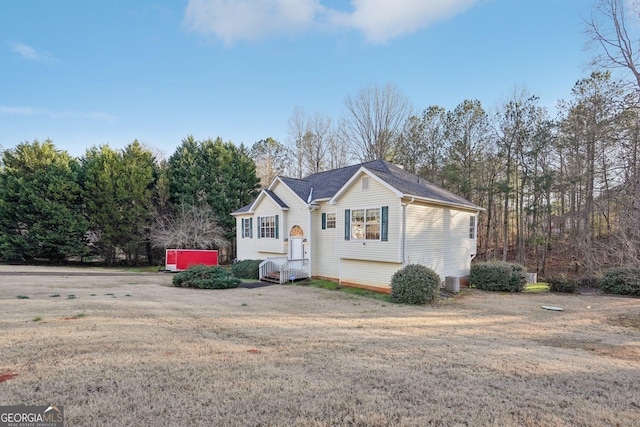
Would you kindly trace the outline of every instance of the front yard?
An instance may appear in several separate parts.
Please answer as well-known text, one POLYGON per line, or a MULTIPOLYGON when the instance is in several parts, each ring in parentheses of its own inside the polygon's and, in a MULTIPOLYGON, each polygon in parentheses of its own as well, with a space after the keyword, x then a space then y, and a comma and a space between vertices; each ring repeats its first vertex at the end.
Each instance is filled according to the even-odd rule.
POLYGON ((25 276, 10 273, 22 267, 0 267, 0 374, 9 378, 0 384, 0 405, 28 404, 63 405, 68 425, 197 425, 298 426, 351 425, 373 426, 476 425, 565 426, 635 425, 640 408, 640 300, 631 298, 541 293, 506 294, 469 290, 462 295, 427 307, 400 306, 381 300, 306 286, 275 285, 262 288, 210 291, 170 287, 171 274, 78 275, 78 271, 30 269, 25 276), (563 307, 562 312, 542 310, 542 305, 563 307))

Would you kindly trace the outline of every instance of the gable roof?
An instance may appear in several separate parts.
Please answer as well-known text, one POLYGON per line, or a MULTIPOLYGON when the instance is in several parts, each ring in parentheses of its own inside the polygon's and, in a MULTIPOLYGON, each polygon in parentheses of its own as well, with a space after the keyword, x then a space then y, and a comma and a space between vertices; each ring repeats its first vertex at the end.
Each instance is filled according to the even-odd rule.
MULTIPOLYGON (((345 189, 350 180, 355 179, 358 172, 366 172, 377 178, 388 186, 394 189, 403 196, 419 198, 432 202, 469 208, 476 210, 484 209, 467 200, 455 194, 388 162, 381 160, 377 160, 313 174, 301 179, 286 177, 277 177, 266 192, 277 202, 277 197, 271 190, 278 180, 288 187, 304 202, 308 204, 314 201, 332 199, 341 194, 345 189)), ((235 214, 251 212, 253 203, 232 213, 235 214)))
POLYGON ((231 215, 236 215, 245 213, 249 213, 253 212, 254 206, 258 204, 258 203, 265 195, 273 200, 281 209, 285 210, 289 209, 285 202, 283 201, 272 191, 265 189, 258 196, 252 203, 242 207, 232 212, 231 215))
POLYGON ((362 166, 379 178, 402 193, 407 196, 412 196, 432 201, 478 209, 483 209, 468 200, 438 186, 403 169, 389 163, 382 161, 376 161, 369 164, 363 164, 362 166))

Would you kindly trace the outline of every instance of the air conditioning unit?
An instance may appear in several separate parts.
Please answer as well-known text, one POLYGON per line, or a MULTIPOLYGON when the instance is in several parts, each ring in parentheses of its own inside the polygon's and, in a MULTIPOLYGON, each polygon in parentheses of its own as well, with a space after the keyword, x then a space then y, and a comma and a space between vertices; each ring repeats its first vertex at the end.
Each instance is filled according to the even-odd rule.
POLYGON ((460 278, 456 276, 446 276, 445 279, 445 290, 452 293, 459 293, 460 289, 460 278))

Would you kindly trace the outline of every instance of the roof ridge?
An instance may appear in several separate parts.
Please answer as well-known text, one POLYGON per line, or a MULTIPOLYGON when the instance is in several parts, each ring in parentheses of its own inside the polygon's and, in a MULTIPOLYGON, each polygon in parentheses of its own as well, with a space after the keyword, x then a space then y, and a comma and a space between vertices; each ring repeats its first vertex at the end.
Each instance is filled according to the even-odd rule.
POLYGON ((281 175, 278 175, 277 178, 284 179, 286 179, 300 181, 311 182, 307 180, 308 179, 302 178, 298 178, 281 175))

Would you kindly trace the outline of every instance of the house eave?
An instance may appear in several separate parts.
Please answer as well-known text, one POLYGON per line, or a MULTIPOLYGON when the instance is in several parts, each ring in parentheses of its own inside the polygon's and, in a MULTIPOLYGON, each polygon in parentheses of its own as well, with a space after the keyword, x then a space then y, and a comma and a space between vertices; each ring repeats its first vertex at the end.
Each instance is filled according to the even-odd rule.
POLYGON ((420 201, 441 206, 452 207, 466 210, 471 211, 475 211, 479 212, 482 211, 486 211, 486 209, 479 206, 473 205, 468 205, 455 203, 451 202, 447 202, 440 200, 408 194, 404 194, 400 197, 404 198, 408 198, 415 199, 415 201, 420 201))

